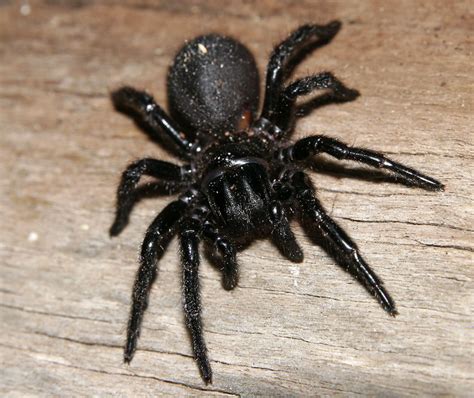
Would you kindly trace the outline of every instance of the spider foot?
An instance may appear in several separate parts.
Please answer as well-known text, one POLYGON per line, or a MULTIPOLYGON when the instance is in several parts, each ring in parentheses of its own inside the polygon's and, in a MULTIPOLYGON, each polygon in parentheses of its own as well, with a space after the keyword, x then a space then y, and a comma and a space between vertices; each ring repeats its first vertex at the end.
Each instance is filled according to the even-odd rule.
POLYGON ((132 360, 133 359, 136 348, 136 338, 134 339, 130 339, 130 337, 127 341, 124 352, 124 363, 129 364, 132 360))
POLYGON ((343 102, 349 102, 354 100, 360 96, 360 92, 358 90, 354 89, 348 88, 346 86, 342 86, 335 90, 333 95, 338 101, 343 102))
POLYGON ((238 272, 234 272, 233 270, 228 270, 224 269, 223 272, 223 276, 222 283, 225 290, 232 290, 237 286, 238 282, 238 272))
POLYGON ((121 218, 116 218, 111 226, 109 230, 109 235, 112 237, 118 236, 121 233, 128 223, 128 220, 120 219, 121 218))
POLYGON ((212 371, 211 367, 207 358, 196 358, 200 372, 205 384, 212 384, 212 371))
POLYGON ((372 287, 368 285, 369 290, 371 290, 373 295, 378 299, 380 303, 383 308, 390 316, 395 317, 398 313, 394 301, 388 293, 380 283, 372 287))
POLYGON ((339 31, 341 28, 342 24, 339 20, 335 20, 330 22, 326 25, 322 27, 322 31, 321 36, 325 36, 329 39, 333 38, 339 31))

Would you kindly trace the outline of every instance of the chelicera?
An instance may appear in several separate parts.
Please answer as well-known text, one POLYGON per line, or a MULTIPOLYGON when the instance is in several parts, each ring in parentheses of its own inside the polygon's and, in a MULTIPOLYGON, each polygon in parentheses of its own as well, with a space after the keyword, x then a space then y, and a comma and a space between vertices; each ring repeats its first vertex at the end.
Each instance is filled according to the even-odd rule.
POLYGON ((302 25, 273 49, 267 68, 263 108, 256 118, 259 101, 259 78, 255 61, 248 49, 234 39, 213 34, 198 37, 187 43, 178 53, 168 75, 168 94, 171 117, 145 92, 124 86, 111 94, 115 108, 134 117, 160 138, 167 138, 178 155, 187 161, 182 166, 148 157, 132 163, 124 172, 118 189, 116 218, 110 230, 112 236, 118 235, 126 225, 137 194, 139 178, 146 175, 165 183, 170 193, 180 193, 179 197, 167 205, 148 227, 141 249, 139 269, 134 283, 124 356, 126 362, 131 362, 137 346, 143 315, 147 305, 151 286, 157 271, 157 264, 174 234, 179 234, 183 279, 183 300, 187 326, 191 334, 193 352, 205 383, 212 382, 212 373, 203 336, 198 273, 200 259, 198 247, 202 239, 217 253, 220 260, 224 288, 232 289, 238 284, 238 268, 236 251, 257 238, 269 237, 284 257, 294 262, 302 262, 303 255, 288 222, 296 217, 313 232, 317 233, 333 255, 352 273, 392 316, 397 314, 395 304, 380 280, 367 264, 356 245, 348 235, 326 212, 316 197, 312 183, 304 171, 312 157, 322 152, 336 158, 351 160, 394 173, 402 182, 432 191, 443 190, 440 182, 392 160, 377 152, 349 146, 335 139, 320 135, 306 137, 294 143, 288 140, 294 125, 297 98, 320 89, 328 89, 335 102, 351 101, 358 96, 358 92, 346 87, 330 73, 320 73, 299 79, 289 84, 285 83, 294 66, 302 59, 301 54, 331 41, 341 27, 340 22, 334 21, 326 25, 302 25))

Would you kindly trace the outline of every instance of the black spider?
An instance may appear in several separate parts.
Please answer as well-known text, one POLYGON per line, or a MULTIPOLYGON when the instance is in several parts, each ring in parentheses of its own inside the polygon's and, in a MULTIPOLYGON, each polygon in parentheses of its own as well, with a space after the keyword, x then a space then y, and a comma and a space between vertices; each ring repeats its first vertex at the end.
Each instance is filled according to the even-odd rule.
POLYGON ((305 53, 330 41, 340 29, 340 22, 334 21, 326 25, 303 25, 273 49, 267 69, 264 104, 260 117, 254 120, 259 102, 259 76, 253 56, 242 44, 230 38, 217 35, 201 36, 187 43, 176 56, 168 77, 168 98, 173 119, 169 117, 149 94, 129 87, 120 88, 111 95, 117 109, 133 116, 156 138, 167 137, 181 156, 190 161, 182 166, 150 158, 141 159, 133 163, 124 171, 118 190, 116 218, 110 230, 112 236, 118 235, 126 225, 138 191, 137 185, 142 175, 148 175, 165 182, 169 193, 181 192, 179 198, 166 206, 148 228, 142 245, 139 268, 134 285, 124 358, 125 362, 130 362, 135 352, 141 324, 159 260, 173 235, 179 232, 183 273, 183 297, 187 326, 191 334, 194 355, 205 383, 212 382, 212 375, 202 331, 198 273, 199 263, 198 245, 201 239, 207 241, 220 256, 224 288, 233 289, 238 282, 237 250, 257 238, 270 237, 283 255, 291 261, 302 262, 303 254, 290 228, 289 219, 296 215, 312 232, 317 232, 331 253, 355 275, 391 316, 397 314, 394 302, 363 258, 354 242, 327 214, 316 197, 311 181, 302 170, 308 166, 307 161, 317 154, 326 153, 338 159, 348 159, 391 171, 405 183, 429 190, 443 190, 443 184, 371 150, 350 147, 335 139, 319 135, 307 137, 293 143, 286 139, 293 128, 296 98, 320 89, 329 89, 333 102, 353 101, 359 92, 347 88, 329 72, 322 73, 299 79, 288 85, 284 85, 286 78, 305 53))

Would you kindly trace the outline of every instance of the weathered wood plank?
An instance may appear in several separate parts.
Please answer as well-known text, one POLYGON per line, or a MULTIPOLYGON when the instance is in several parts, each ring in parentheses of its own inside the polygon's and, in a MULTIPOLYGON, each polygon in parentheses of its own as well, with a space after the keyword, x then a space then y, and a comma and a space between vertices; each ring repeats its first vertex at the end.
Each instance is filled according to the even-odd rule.
POLYGON ((2 370, 0 389, 1 396, 167 395, 194 396, 270 395, 274 396, 347 395, 411 396, 430 395, 468 396, 473 389, 472 338, 473 212, 472 208, 473 16, 469 2, 345 2, 233 2, 229 6, 217 1, 158 2, 129 0, 124 2, 50 1, 0 2, 0 208, 3 226, 0 233, 2 370), (306 59, 296 72, 300 76, 314 71, 330 70, 363 95, 353 103, 323 107, 299 122, 295 137, 321 132, 357 145, 378 149, 447 183, 445 193, 429 193, 365 176, 349 163, 336 167, 330 159, 314 177, 321 199, 334 218, 349 231, 397 301, 400 316, 391 320, 365 291, 295 225, 296 234, 305 249, 306 261, 295 266, 281 258, 269 242, 257 242, 240 255, 241 285, 230 293, 222 290, 218 272, 205 261, 202 268, 205 332, 214 371, 214 385, 204 386, 193 361, 181 310, 180 277, 176 241, 172 243, 161 263, 136 357, 130 367, 121 364, 123 342, 138 248, 146 226, 169 198, 141 202, 134 211, 130 225, 118 239, 108 239, 107 231, 113 216, 115 192, 120 172, 130 160, 149 155, 169 160, 173 157, 151 143, 131 121, 113 111, 108 95, 111 89, 125 83, 150 90, 161 104, 166 102, 165 83, 167 67, 184 40, 211 30, 237 36, 253 50, 262 73, 272 45, 301 23, 308 21, 322 22, 340 18, 345 25, 333 43, 306 59))

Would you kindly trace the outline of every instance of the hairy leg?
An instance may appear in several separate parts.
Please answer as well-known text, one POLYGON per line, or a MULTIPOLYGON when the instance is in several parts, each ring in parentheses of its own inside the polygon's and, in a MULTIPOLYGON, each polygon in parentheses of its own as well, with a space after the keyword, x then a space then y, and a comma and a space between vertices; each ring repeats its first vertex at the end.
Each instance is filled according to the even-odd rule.
POLYGON ((314 195, 314 191, 308 177, 302 172, 295 172, 291 179, 291 182, 295 190, 296 201, 301 213, 302 221, 307 223, 314 230, 318 230, 321 236, 336 255, 337 259, 343 259, 357 279, 361 281, 368 291, 380 302, 382 306, 390 315, 395 316, 397 313, 395 305, 393 300, 383 286, 382 282, 372 270, 363 258, 357 246, 346 233, 335 221, 330 218, 314 195))
POLYGON ((201 306, 199 288, 199 279, 198 275, 199 265, 199 235, 201 227, 200 222, 192 217, 186 220, 180 232, 180 238, 181 254, 183 269, 183 288, 184 310, 187 322, 187 326, 192 338, 192 344, 195 358, 203 378, 206 383, 212 383, 212 373, 207 354, 207 349, 204 341, 201 317, 201 306))
POLYGON ((295 103, 297 98, 311 93, 316 90, 328 89, 335 102, 347 102, 356 99, 359 95, 358 91, 347 87, 330 72, 324 72, 315 75, 309 76, 296 80, 285 88, 282 92, 277 110, 272 121, 282 130, 286 132, 292 127, 292 123, 295 110, 295 103))
POLYGON ((152 96, 145 92, 137 90, 131 87, 126 86, 117 90, 112 93, 112 101, 117 110, 128 112, 132 111, 134 115, 139 117, 152 129, 155 134, 159 136, 162 130, 171 140, 182 155, 186 156, 190 156, 197 151, 198 144, 193 142, 186 134, 166 113, 155 101, 152 96))
POLYGON ((140 179, 143 175, 151 176, 158 179, 168 181, 172 183, 178 184, 186 181, 191 173, 189 166, 178 166, 171 163, 150 158, 146 158, 134 162, 123 172, 117 193, 117 207, 115 219, 109 231, 111 236, 116 236, 121 233, 127 224, 135 199, 134 193, 137 185, 140 179))
POLYGON ((343 143, 333 138, 318 135, 304 138, 298 141, 293 145, 280 151, 279 158, 288 163, 303 161, 318 153, 326 153, 338 159, 344 159, 357 161, 373 167, 389 170, 402 179, 407 183, 429 190, 437 191, 445 189, 443 184, 436 180, 402 164, 393 161, 382 154, 374 151, 361 148, 350 147, 343 143))
POLYGON ((333 21, 326 25, 303 25, 291 34, 290 36, 275 47, 271 55, 267 68, 264 105, 261 116, 262 117, 271 121, 274 114, 277 110, 284 80, 285 80, 288 70, 288 63, 299 51, 307 45, 316 41, 321 44, 327 43, 336 35, 340 28, 341 24, 339 21, 333 21))
POLYGON ((124 353, 124 361, 128 363, 132 360, 140 333, 140 329, 144 313, 147 308, 149 293, 157 271, 157 263, 163 254, 179 223, 189 205, 192 199, 191 194, 167 205, 159 215, 155 219, 149 227, 145 235, 141 250, 140 259, 140 266, 136 276, 132 294, 132 303, 127 331, 127 338, 124 353))

